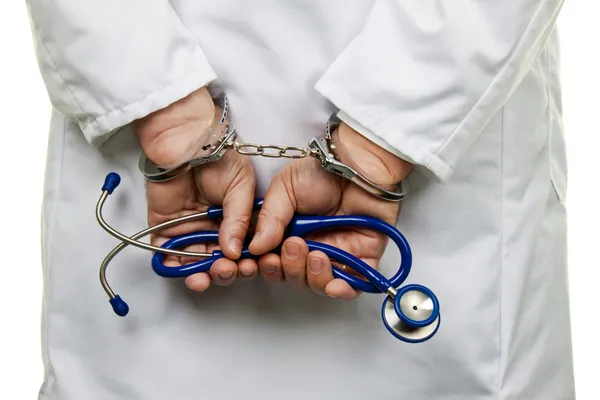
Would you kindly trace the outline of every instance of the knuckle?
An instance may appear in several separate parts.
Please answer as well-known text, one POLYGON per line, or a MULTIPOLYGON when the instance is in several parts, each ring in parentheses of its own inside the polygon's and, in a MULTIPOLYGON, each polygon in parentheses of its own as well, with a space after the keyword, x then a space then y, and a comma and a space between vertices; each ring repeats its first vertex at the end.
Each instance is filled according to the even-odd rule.
POLYGON ((258 216, 259 221, 260 220, 269 220, 276 219, 276 217, 268 206, 264 206, 264 204, 259 213, 258 216))
POLYGON ((259 214, 257 219, 259 226, 271 225, 271 224, 277 227, 278 232, 282 232, 285 226, 285 223, 281 216, 277 215, 272 212, 267 208, 263 208, 259 214))
POLYGON ((242 214, 238 214, 228 218, 228 222, 232 225, 234 225, 239 228, 243 228, 247 227, 250 223, 251 219, 251 215, 242 214))

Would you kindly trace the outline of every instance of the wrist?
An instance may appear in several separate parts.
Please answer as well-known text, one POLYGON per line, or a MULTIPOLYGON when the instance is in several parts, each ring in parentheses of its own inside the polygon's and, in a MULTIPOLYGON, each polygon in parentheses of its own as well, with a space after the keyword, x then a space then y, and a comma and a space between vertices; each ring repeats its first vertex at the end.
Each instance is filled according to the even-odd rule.
POLYGON ((202 143, 202 138, 212 124, 216 114, 215 106, 207 89, 203 87, 180 100, 133 122, 133 126, 143 151, 149 159, 162 168, 170 168, 188 160, 198 151, 202 143))
POLYGON ((340 161, 353 168, 366 178, 375 183, 384 187, 388 187, 393 186, 405 179, 412 169, 413 164, 391 153, 368 139, 342 121, 332 138, 332 142, 336 147, 336 155, 340 161))

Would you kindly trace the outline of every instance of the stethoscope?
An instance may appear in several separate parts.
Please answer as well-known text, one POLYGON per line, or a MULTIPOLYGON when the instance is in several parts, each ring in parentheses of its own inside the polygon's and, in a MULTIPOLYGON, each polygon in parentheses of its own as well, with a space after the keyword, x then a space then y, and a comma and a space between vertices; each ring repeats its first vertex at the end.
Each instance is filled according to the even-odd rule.
MULTIPOLYGON (((401 263, 396 273, 389 280, 363 261, 343 250, 327 244, 306 240, 309 251, 320 250, 331 259, 350 268, 367 280, 360 279, 337 267, 333 266, 333 276, 347 281, 354 289, 368 293, 387 293, 381 308, 381 315, 384 325, 391 334, 400 340, 411 343, 423 342, 433 337, 439 328, 441 319, 439 302, 433 292, 422 285, 412 284, 400 287, 409 275, 412 262, 412 254, 407 240, 395 227, 383 221, 368 216, 304 216, 296 215, 288 226, 287 237, 295 236, 302 237, 323 229, 350 227, 361 227, 376 230, 388 236, 398 248, 401 258, 401 263)), ((106 177, 96 209, 96 216, 99 223, 107 232, 121 241, 103 260, 99 273, 100 281, 116 314, 123 317, 128 314, 129 308, 126 302, 112 290, 106 279, 106 270, 108 265, 117 254, 129 245, 155 252, 151 264, 155 273, 164 278, 179 278, 210 270, 213 263, 224 256, 218 249, 210 253, 191 252, 176 250, 195 244, 218 243, 218 231, 201 231, 173 238, 159 247, 144 243, 137 240, 152 233, 169 227, 201 218, 216 219, 222 218, 224 210, 220 207, 210 207, 206 211, 174 219, 146 229, 128 237, 111 227, 103 218, 102 212, 105 201, 120 183, 120 175, 110 172, 106 177), (177 267, 164 266, 164 255, 203 257, 202 260, 177 267)), ((246 248, 242 250, 240 259, 255 257, 246 248)), ((257 199, 254 203, 254 212, 262 207, 262 199, 257 199)))

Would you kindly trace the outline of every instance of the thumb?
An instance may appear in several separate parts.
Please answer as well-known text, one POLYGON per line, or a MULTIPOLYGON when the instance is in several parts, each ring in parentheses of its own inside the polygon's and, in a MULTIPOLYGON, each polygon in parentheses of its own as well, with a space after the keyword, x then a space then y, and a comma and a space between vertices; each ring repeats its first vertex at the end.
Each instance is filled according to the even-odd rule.
POLYGON ((257 219, 256 233, 249 247, 251 253, 257 255, 263 254, 277 247, 282 241, 286 227, 293 217, 297 207, 296 201, 292 186, 291 175, 291 168, 286 168, 273 179, 267 192, 264 198, 263 205, 257 219))
POLYGON ((219 233, 219 245, 226 257, 235 260, 241 255, 242 248, 247 232, 252 213, 253 208, 255 185, 254 174, 244 174, 243 172, 239 175, 239 182, 234 181, 225 195, 222 202, 223 212, 223 220, 220 226, 219 233))

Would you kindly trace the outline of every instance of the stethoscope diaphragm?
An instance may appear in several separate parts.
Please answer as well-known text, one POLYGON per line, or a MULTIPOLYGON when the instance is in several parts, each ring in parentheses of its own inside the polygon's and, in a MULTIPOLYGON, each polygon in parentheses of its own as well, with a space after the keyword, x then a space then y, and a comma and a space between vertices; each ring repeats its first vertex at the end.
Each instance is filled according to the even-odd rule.
POLYGON ((439 303, 435 295, 430 290, 423 286, 419 285, 409 285, 400 288, 394 297, 387 296, 382 305, 382 317, 384 324, 390 333, 397 338, 406 342, 417 343, 425 341, 431 338, 438 330, 441 322, 439 308, 439 303))

